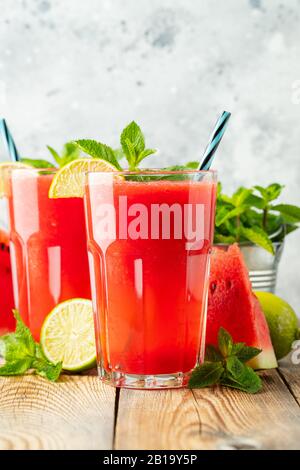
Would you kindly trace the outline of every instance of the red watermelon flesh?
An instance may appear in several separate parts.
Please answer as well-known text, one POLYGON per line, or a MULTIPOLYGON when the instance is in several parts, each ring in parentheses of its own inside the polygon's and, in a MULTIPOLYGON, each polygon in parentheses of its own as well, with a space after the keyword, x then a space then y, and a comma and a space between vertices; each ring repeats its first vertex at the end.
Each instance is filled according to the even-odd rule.
POLYGON ((267 323, 265 317, 258 301, 252 291, 248 273, 242 254, 236 243, 228 247, 227 251, 220 248, 214 248, 211 257, 211 266, 208 303, 207 321, 206 344, 217 345, 217 337, 220 326, 224 328, 232 335, 234 342, 244 342, 249 346, 260 348, 262 351, 259 355, 250 361, 249 365, 256 369, 265 369, 277 367, 277 363, 273 348, 267 323))

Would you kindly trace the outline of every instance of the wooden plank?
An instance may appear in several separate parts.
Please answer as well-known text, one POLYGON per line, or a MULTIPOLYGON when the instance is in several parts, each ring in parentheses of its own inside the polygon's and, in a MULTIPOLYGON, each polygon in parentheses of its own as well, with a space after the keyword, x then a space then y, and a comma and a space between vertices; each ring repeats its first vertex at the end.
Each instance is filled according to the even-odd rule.
POLYGON ((200 449, 300 449, 300 409, 276 370, 262 373, 264 384, 263 391, 255 395, 250 395, 238 391, 217 387, 211 389, 193 390, 145 391, 121 390, 120 394, 119 407, 115 438, 115 449, 189 449, 193 450, 200 449))
POLYGON ((52 383, 36 376, 28 375, 22 377, 0 378, 0 449, 111 449, 113 441, 115 397, 115 390, 102 384, 97 377, 87 376, 62 376, 58 383, 52 383))
MULTIPOLYGON (((279 362, 279 371, 294 397, 300 406, 300 364, 293 364, 292 361, 291 355, 279 362)), ((294 358, 299 361, 300 355, 294 358)))

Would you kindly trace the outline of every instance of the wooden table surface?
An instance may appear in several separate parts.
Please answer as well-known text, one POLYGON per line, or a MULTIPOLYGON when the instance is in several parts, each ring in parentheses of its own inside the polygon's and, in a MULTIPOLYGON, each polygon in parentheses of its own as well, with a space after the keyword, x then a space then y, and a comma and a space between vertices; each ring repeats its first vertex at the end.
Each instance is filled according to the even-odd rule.
POLYGON ((159 391, 116 390, 104 384, 94 375, 62 376, 58 383, 50 383, 36 376, 28 375, 22 377, 0 378, 0 449, 156 449, 169 450, 234 449, 300 449, 300 366, 294 366, 286 359, 277 370, 266 371, 261 373, 263 380, 263 390, 255 395, 218 387, 191 391, 187 389, 159 391))

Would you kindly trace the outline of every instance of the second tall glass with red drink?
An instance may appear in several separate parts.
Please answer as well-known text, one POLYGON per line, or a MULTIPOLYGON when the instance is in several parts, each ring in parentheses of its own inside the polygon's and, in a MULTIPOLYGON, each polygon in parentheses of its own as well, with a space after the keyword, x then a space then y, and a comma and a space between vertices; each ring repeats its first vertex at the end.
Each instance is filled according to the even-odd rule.
POLYGON ((79 198, 61 199, 49 199, 48 192, 56 170, 16 169, 11 172, 8 187, 8 195, 10 219, 10 243, 15 304, 20 313, 23 320, 30 328, 35 340, 39 340, 41 327, 45 318, 58 303, 75 297, 90 298, 90 289, 83 200, 79 198))

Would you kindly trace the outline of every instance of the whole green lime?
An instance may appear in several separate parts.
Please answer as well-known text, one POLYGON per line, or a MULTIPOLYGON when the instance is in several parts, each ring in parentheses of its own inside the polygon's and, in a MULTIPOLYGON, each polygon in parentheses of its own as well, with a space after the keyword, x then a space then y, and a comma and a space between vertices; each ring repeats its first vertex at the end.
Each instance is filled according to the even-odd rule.
POLYGON ((299 322, 296 313, 288 303, 279 297, 269 292, 262 292, 256 291, 255 294, 259 301, 267 321, 269 328, 272 342, 277 359, 280 359, 286 356, 291 350, 293 341, 299 338, 299 322))

